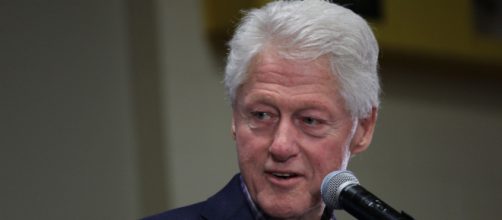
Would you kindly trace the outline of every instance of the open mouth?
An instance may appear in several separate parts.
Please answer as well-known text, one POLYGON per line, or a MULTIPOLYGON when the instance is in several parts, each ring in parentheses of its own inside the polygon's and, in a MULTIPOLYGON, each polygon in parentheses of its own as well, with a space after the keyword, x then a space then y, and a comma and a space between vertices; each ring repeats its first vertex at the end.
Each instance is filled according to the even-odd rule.
POLYGON ((272 173, 273 176, 281 179, 288 179, 293 178, 298 176, 297 174, 291 173, 274 173, 276 172, 272 173))

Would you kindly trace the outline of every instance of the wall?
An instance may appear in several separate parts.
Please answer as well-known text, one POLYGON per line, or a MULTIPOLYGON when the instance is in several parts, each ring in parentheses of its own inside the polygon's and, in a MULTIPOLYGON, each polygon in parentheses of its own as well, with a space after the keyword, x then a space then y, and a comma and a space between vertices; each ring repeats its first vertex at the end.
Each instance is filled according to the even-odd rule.
POLYGON ((121 1, 58 1, 1 1, 0 6, 0 101, 0 176, 0 219, 125 219, 138 218, 140 214, 138 195, 136 161, 130 85, 130 72, 127 42, 126 5, 121 1))
POLYGON ((393 60, 381 63, 381 68, 384 91, 382 108, 373 144, 368 151, 354 158, 350 167, 365 185, 387 202, 414 215, 418 219, 481 219, 498 218, 497 206, 502 200, 502 191, 499 186, 502 182, 501 165, 498 158, 502 151, 502 137, 498 134, 502 129, 502 79, 493 77, 498 70, 464 63, 452 63, 447 61, 429 62, 416 58, 408 60, 393 60))
POLYGON ((231 115, 229 106, 225 100, 223 86, 221 82, 223 70, 221 66, 217 66, 218 60, 212 54, 205 39, 202 25, 201 2, 196 0, 185 1, 158 1, 159 41, 163 93, 166 97, 163 101, 166 110, 164 116, 168 133, 166 141, 168 147, 165 156, 167 162, 166 167, 168 175, 165 176, 168 187, 168 203, 173 207, 191 203, 207 198, 222 187, 237 171, 236 153, 231 139, 230 124, 231 115))

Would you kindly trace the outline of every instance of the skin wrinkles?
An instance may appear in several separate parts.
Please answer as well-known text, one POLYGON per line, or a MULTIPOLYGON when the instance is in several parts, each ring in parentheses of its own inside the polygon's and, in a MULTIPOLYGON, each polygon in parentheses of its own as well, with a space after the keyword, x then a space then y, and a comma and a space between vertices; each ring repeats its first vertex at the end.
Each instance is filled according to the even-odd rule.
POLYGON ((335 77, 331 74, 327 57, 321 57, 313 61, 294 61, 282 59, 269 51, 264 51, 257 56, 250 65, 248 79, 239 87, 233 108, 232 129, 236 143, 240 169, 253 201, 268 215, 275 219, 319 219, 323 206, 320 196, 319 187, 325 175, 334 170, 345 169, 351 153, 363 151, 367 146, 363 143, 369 143, 366 129, 359 129, 362 124, 352 118, 346 109, 343 99, 339 94, 335 77), (311 134, 326 129, 326 134, 316 135, 311 134), (289 176, 286 178, 277 177, 279 174, 289 176), (308 124, 311 120, 315 119, 313 124, 308 124))

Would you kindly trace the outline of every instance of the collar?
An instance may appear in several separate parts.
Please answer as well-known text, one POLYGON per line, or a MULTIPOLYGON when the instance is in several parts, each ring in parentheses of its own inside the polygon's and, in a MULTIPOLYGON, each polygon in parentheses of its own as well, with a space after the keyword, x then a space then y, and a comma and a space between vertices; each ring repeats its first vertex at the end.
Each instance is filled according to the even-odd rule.
POLYGON ((256 205, 253 201, 249 192, 243 180, 242 175, 240 175, 240 183, 242 191, 245 196, 246 200, 248 204, 251 208, 251 210, 255 218, 253 219, 258 220, 266 220, 266 219, 263 213, 256 205))

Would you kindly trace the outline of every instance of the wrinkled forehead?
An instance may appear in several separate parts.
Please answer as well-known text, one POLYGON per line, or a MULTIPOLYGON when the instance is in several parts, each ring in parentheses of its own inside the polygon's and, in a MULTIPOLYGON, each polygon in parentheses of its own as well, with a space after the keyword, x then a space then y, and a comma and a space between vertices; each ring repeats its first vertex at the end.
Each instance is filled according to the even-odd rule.
POLYGON ((248 68, 246 72, 249 75, 259 72, 270 71, 277 71, 278 67, 282 71, 290 74, 291 75, 299 75, 315 77, 323 77, 330 78, 334 77, 331 66, 330 60, 328 55, 323 55, 315 58, 307 57, 308 58, 287 56, 271 47, 268 47, 257 54, 250 60, 248 68))
POLYGON ((281 57, 274 53, 261 53, 253 59, 247 71, 247 76, 238 89, 238 94, 242 94, 243 89, 247 91, 250 87, 265 87, 268 89, 280 89, 287 92, 292 95, 300 95, 304 93, 323 93, 332 95, 334 99, 338 99, 338 83, 330 67, 328 58, 324 56, 314 60, 293 60, 281 57))

